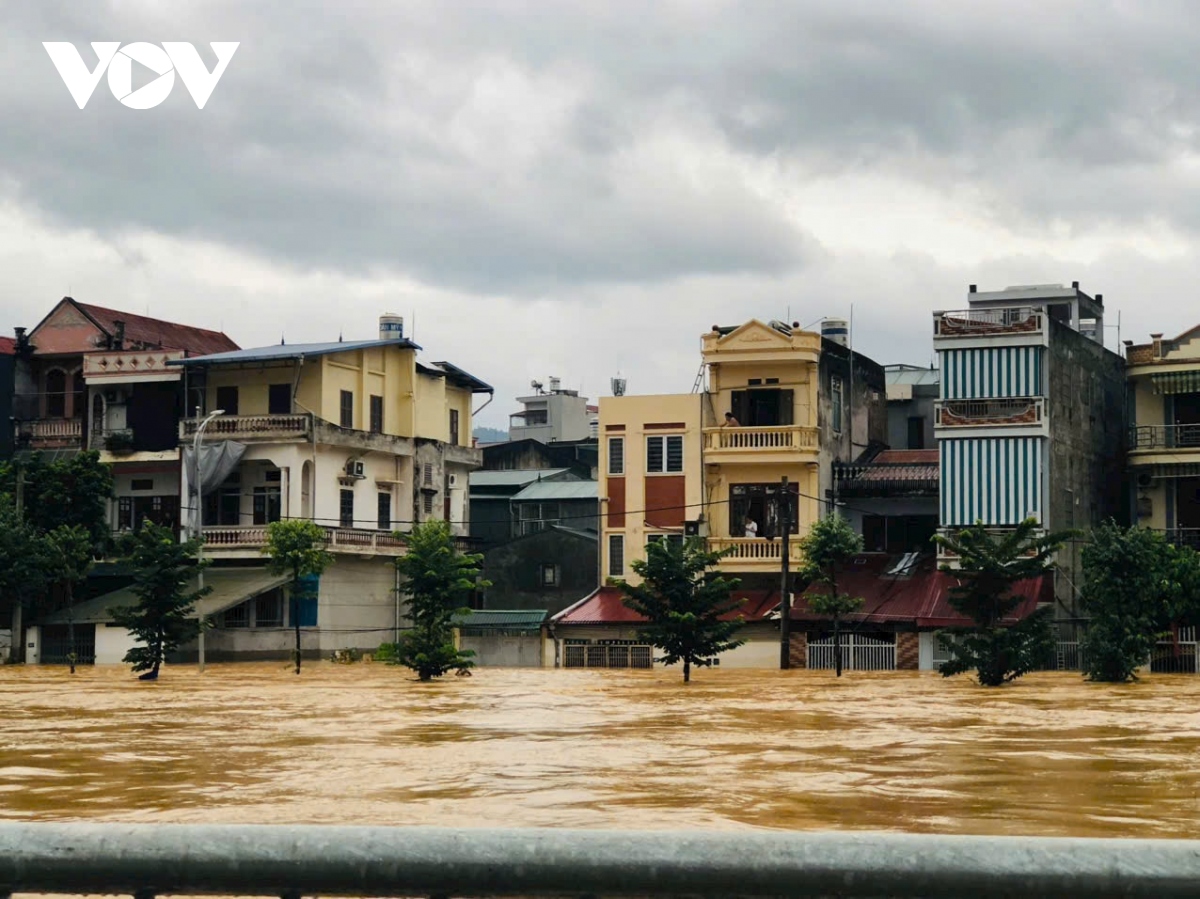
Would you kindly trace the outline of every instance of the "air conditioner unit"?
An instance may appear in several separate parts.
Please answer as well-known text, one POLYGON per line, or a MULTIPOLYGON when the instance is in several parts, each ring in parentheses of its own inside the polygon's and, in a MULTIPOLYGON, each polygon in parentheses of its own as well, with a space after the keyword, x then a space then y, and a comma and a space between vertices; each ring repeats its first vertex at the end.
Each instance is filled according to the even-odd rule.
POLYGON ((458 485, 458 481, 459 475, 455 473, 449 473, 447 476, 447 486, 450 488, 456 488, 458 485))
POLYGON ((112 404, 124 403, 124 392, 115 388, 110 388, 104 391, 104 398, 107 403, 112 404))
POLYGON ((352 460, 347 462, 345 470, 347 475, 354 478, 361 479, 365 478, 365 463, 360 460, 352 460))
POLYGON ((1144 489, 1151 487, 1154 481, 1153 475, 1149 472, 1140 472, 1137 476, 1137 486, 1144 489))
POLYGON ((692 537, 700 535, 700 521, 684 521, 684 532, 685 536, 692 537))

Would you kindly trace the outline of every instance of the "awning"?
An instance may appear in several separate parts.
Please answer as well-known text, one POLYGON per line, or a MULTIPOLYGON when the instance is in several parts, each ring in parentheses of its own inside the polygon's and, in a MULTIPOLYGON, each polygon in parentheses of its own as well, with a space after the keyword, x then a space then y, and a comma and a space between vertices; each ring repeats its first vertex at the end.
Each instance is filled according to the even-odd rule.
MULTIPOLYGON (((226 610, 254 597, 288 583, 288 576, 273 574, 263 567, 242 568, 208 568, 203 573, 204 585, 213 589, 196 604, 192 617, 207 617, 226 610)), ((71 620, 77 623, 107 623, 113 621, 109 609, 134 605, 138 600, 131 587, 124 587, 76 605, 69 611, 62 610, 39 620, 38 624, 64 624, 71 620)), ((188 585, 189 592, 198 589, 197 579, 194 575, 188 585)))
POLYGON ((1151 377, 1155 392, 1161 394, 1200 393, 1200 370, 1190 370, 1158 373, 1153 373, 1151 377))
POLYGON ((476 636, 504 633, 530 633, 534 634, 539 633, 548 613, 546 609, 539 610, 476 610, 469 613, 457 615, 454 620, 454 626, 460 629, 463 635, 476 636))

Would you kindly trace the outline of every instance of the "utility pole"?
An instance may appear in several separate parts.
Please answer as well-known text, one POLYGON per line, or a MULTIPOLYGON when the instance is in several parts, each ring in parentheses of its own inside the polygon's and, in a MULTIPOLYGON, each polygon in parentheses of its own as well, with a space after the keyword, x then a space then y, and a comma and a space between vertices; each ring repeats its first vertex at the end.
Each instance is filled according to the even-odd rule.
POLYGON ((780 485, 778 514, 781 532, 781 620, 780 625, 781 641, 780 669, 786 670, 790 669, 790 616, 789 565, 790 561, 789 538, 791 526, 790 517, 790 494, 787 476, 782 476, 780 485))
MULTIPOLYGON (((14 602, 11 635, 10 662, 15 663, 24 662, 25 641, 23 614, 25 597, 19 593, 14 602)), ((17 468, 16 483, 16 515, 19 522, 23 520, 25 481, 25 472, 24 467, 19 460, 15 463, 17 468)))

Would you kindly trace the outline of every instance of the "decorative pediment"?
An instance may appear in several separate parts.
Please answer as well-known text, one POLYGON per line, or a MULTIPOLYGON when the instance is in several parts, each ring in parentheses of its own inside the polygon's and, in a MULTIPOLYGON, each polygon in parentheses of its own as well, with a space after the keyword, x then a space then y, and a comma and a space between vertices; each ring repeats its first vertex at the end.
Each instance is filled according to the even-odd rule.
POLYGON ((751 320, 718 340, 716 346, 717 350, 737 350, 741 349, 756 350, 790 347, 792 338, 757 320, 751 320))

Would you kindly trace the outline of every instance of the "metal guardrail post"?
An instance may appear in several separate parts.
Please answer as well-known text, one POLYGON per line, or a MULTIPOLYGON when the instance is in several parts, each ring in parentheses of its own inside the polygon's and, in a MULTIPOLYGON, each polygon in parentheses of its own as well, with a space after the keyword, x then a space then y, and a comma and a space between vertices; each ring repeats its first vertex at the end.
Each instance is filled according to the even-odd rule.
POLYGON ((1125 840, 836 833, 711 833, 290 826, 97 825, 0 823, 0 892, 189 895, 406 897, 411 896, 517 896, 874 897, 1022 897, 1108 897, 1168 899, 1195 896, 1200 888, 1200 842, 1177 840, 1125 840))

